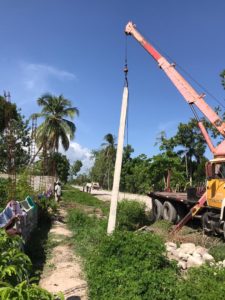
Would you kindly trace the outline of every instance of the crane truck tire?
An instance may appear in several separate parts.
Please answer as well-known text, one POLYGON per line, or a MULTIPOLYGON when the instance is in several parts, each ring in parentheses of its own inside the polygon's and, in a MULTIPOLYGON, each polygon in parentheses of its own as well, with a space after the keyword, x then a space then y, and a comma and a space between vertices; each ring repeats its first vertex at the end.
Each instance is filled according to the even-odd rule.
POLYGON ((207 212, 205 212, 202 217, 202 225, 204 233, 211 233, 212 231, 212 226, 211 221, 209 217, 209 213, 207 212))
POLYGON ((176 209, 170 202, 166 201, 165 201, 163 205, 163 219, 173 223, 176 223, 177 217, 177 213, 176 209))
POLYGON ((153 199, 153 205, 152 209, 153 215, 154 220, 156 221, 162 218, 163 206, 163 204, 157 199, 153 199))
POLYGON ((225 221, 223 224, 223 237, 225 241, 225 221))

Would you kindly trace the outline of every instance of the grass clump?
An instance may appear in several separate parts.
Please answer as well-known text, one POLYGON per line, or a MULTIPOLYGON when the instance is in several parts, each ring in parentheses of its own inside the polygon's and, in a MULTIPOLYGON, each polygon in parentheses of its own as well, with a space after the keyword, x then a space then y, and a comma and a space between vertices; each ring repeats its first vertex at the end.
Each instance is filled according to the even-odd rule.
POLYGON ((160 299, 164 300, 169 299, 174 299, 177 274, 177 269, 175 264, 168 261, 164 254, 165 248, 160 238, 152 234, 128 232, 129 231, 121 232, 115 232, 112 236, 104 236, 98 246, 93 253, 86 265, 87 274, 89 285, 90 299, 94 300, 101 299, 119 299, 128 300, 132 299, 139 300, 160 299))
POLYGON ((177 288, 177 294, 175 299, 188 300, 190 299, 195 300, 209 300, 213 299, 222 300, 224 299, 225 289, 225 268, 213 267, 206 265, 199 268, 195 268, 188 270, 187 276, 186 280, 181 281, 177 288))
POLYGON ((138 201, 132 201, 123 200, 123 201, 118 203, 117 227, 117 229, 124 230, 132 231, 136 230, 141 227, 149 224, 149 219, 146 214, 145 208, 146 210, 146 208, 145 204, 137 202, 138 201))
POLYGON ((65 202, 79 203, 80 204, 97 208, 99 208, 106 214, 108 213, 109 209, 109 204, 102 201, 98 199, 92 195, 88 193, 84 192, 80 192, 80 191, 76 189, 71 187, 70 190, 67 185, 67 189, 64 191, 63 192, 63 199, 65 199, 65 202))
POLYGON ((76 242, 76 248, 79 253, 82 257, 87 258, 91 255, 95 248, 100 242, 103 236, 106 235, 107 221, 101 218, 101 220, 94 216, 88 216, 86 213, 79 209, 74 209, 70 211, 68 220, 70 229, 74 232, 74 238, 76 242))
POLYGON ((217 245, 212 247, 209 251, 210 254, 214 257, 215 261, 221 261, 225 260, 225 244, 219 244, 217 245))

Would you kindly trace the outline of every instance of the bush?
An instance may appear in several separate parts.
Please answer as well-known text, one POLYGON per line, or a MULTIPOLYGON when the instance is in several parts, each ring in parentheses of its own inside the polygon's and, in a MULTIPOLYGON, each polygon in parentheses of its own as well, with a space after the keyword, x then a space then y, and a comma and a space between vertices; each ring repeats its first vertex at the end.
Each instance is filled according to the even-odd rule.
POLYGON ((15 236, 11 237, 5 234, 4 230, 0 230, 0 291, 0 299, 9 300, 28 300, 26 299, 34 300, 38 299, 45 300, 43 299, 50 300, 63 299, 63 296, 56 297, 47 291, 39 287, 35 284, 31 284, 29 279, 32 267, 30 259, 27 255, 23 253, 21 249, 22 245, 22 241, 19 236, 15 236))
POLYGON ((56 213, 57 211, 58 205, 53 196, 49 197, 48 198, 45 194, 41 194, 37 196, 39 197, 38 198, 37 202, 39 209, 39 218, 45 217, 46 215, 47 219, 51 214, 52 213, 56 213))
POLYGON ((8 179, 0 178, 0 208, 4 209, 8 201, 8 189, 9 181, 8 179))
POLYGON ((1 248, 0 257, 0 280, 8 283, 9 284, 15 285, 26 279, 29 275, 31 270, 31 262, 28 256, 21 252, 22 241, 20 237, 16 236, 15 237, 11 237, 5 234, 5 233, 2 229, 0 232, 0 250, 1 248))
POLYGON ((130 201, 122 200, 124 201, 118 203, 117 225, 117 228, 121 230, 126 230, 131 231, 136 230, 141 227, 150 223, 149 222, 145 210, 145 204, 134 201, 130 201))
POLYGON ((57 296, 55 296, 47 291, 41 288, 35 284, 29 284, 29 282, 25 280, 16 286, 14 288, 13 286, 0 283, 0 299, 9 300, 14 300, 12 299, 19 300, 28 300, 26 299, 33 300, 38 300, 36 299, 45 300, 60 300, 58 299, 64 300, 64 296, 62 294, 57 296))
POLYGON ((16 192, 17 198, 21 201, 25 200, 26 197, 30 195, 31 197, 34 193, 34 192, 32 188, 29 183, 29 176, 28 171, 24 171, 18 178, 18 180, 16 186, 16 192))
POLYGON ((211 267, 206 265, 199 268, 194 268, 189 270, 187 276, 186 280, 181 281, 178 287, 177 292, 176 299, 189 300, 189 299, 196 300, 212 300, 210 299, 222 300, 224 299, 225 289, 225 268, 211 267))
POLYGON ((217 261, 224 260, 225 258, 225 244, 222 244, 215 246, 210 249, 209 252, 214 258, 216 262, 217 261))
POLYGON ((93 216, 89 216, 84 212, 77 209, 73 209, 69 215, 69 225, 73 232, 74 232, 77 246, 76 248, 81 256, 87 258, 92 255, 92 253, 96 247, 100 242, 106 233, 107 224, 107 220, 100 220, 93 216))
POLYGON ((147 300, 151 299, 158 300, 174 299, 177 277, 176 276, 177 269, 174 263, 168 261, 164 254, 165 248, 160 238, 152 234, 140 233, 135 233, 127 232, 117 232, 111 236, 105 236, 92 254, 86 266, 89 285, 90 299, 95 300, 105 299, 109 300, 114 299, 133 300, 147 300))

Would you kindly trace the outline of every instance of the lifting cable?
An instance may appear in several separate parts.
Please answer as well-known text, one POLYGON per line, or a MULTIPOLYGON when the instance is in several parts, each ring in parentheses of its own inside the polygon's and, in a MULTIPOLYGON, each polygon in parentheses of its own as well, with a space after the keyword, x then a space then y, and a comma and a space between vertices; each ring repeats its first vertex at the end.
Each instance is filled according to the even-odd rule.
POLYGON ((193 107, 193 103, 190 103, 189 106, 194 116, 198 123, 200 120, 200 119, 196 111, 194 105, 193 107))

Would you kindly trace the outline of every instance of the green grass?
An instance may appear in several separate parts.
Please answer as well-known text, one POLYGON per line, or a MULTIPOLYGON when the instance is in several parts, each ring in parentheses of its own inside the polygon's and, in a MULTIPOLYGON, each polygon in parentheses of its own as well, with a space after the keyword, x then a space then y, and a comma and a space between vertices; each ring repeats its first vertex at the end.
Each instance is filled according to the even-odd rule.
POLYGON ((82 204, 86 206, 90 206, 94 208, 98 208, 102 210, 104 214, 108 214, 109 210, 109 203, 104 202, 89 194, 85 192, 81 192, 78 190, 72 187, 69 190, 68 186, 67 189, 63 191, 63 201, 66 203, 77 203, 82 204))
POLYGON ((77 250, 81 256, 87 259, 93 252, 96 247, 101 241, 102 237, 106 235, 107 223, 106 219, 101 219, 101 220, 96 217, 92 216, 88 216, 86 213, 79 209, 73 209, 69 214, 69 228, 73 231, 74 235, 74 241, 76 245, 77 250))
MULTIPOLYGON (((174 262, 170 262, 165 256, 165 248, 163 240, 156 233, 128 231, 137 229, 138 223, 141 223, 139 219, 143 217, 142 210, 133 203, 119 205, 118 215, 118 219, 123 226, 118 227, 114 234, 107 236, 106 232, 107 224, 107 218, 101 218, 87 210, 83 209, 82 206, 93 206, 93 212, 100 208, 105 207, 105 203, 103 203, 91 195, 77 191, 72 190, 68 190, 65 196, 67 205, 71 204, 79 203, 79 206, 69 210, 69 225, 74 234, 72 241, 75 245, 76 249, 83 260, 84 268, 88 284, 90 300, 147 300, 151 299, 158 300, 199 300, 224 299, 225 287, 225 269, 221 268, 205 266, 187 271, 185 278, 180 275, 174 262)), ((171 223, 161 221, 154 225, 158 226, 158 230, 165 232, 171 227, 171 223)), ((213 250, 218 252, 218 257, 222 258, 225 248, 221 246, 213 250)), ((107 216, 108 209, 107 207, 105 217, 107 216)))
POLYGON ((165 248, 161 239, 153 234, 146 234, 127 231, 128 230, 136 230, 139 226, 143 225, 144 215, 143 217, 144 206, 135 202, 123 202, 119 204, 118 215, 118 219, 120 225, 112 236, 107 236, 107 218, 99 218, 93 214, 89 215, 81 206, 91 206, 97 209, 101 208, 104 212, 108 213, 108 208, 105 203, 100 201, 91 195, 75 190, 68 190, 63 195, 67 204, 72 203, 78 203, 82 205, 70 210, 69 211, 68 224, 74 234, 73 241, 76 246, 76 250, 83 259, 86 276, 88 281, 90 297, 91 300, 116 299, 130 300, 135 299, 150 299, 151 295, 156 299, 174 299, 174 286, 172 282, 176 281, 176 274, 177 270, 174 264, 169 262, 164 255, 165 248), (168 291, 166 297, 162 298, 161 293, 162 290, 168 291))
POLYGON ((224 243, 222 244, 223 243, 216 245, 212 247, 211 248, 209 251, 210 254, 214 257, 215 261, 221 261, 225 260, 225 245, 224 243))

